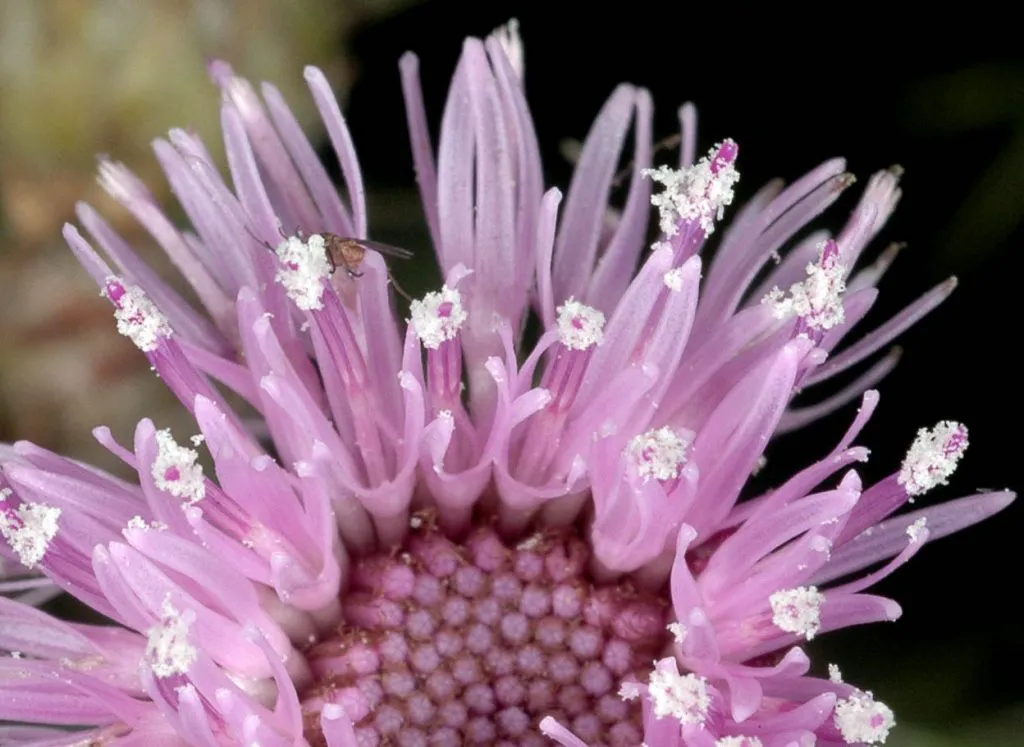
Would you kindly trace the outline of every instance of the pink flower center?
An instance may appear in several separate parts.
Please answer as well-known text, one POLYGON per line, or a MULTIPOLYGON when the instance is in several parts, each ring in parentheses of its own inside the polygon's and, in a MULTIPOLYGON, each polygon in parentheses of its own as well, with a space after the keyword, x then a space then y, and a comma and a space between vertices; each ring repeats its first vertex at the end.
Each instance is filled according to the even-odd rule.
POLYGON ((617 694, 622 681, 647 682, 652 662, 669 643, 667 603, 626 583, 600 586, 588 580, 588 546, 575 535, 538 535, 510 548, 490 529, 477 531, 463 544, 453 543, 426 525, 397 552, 365 558, 353 567, 352 586, 342 599, 346 622, 307 652, 317 682, 303 696, 311 744, 324 744, 319 730, 319 712, 326 703, 339 704, 354 723, 361 745, 548 745, 537 728, 542 717, 553 716, 591 745, 636 745, 642 741, 639 704, 622 700, 617 694))

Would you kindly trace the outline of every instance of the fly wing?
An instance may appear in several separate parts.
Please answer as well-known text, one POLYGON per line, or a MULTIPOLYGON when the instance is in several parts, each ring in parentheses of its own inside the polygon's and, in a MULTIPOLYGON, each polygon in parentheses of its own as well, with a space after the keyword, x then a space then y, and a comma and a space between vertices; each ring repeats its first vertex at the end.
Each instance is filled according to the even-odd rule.
POLYGON ((383 255, 401 259, 411 259, 414 255, 413 251, 391 245, 365 239, 358 239, 357 242, 366 249, 378 252, 383 255))

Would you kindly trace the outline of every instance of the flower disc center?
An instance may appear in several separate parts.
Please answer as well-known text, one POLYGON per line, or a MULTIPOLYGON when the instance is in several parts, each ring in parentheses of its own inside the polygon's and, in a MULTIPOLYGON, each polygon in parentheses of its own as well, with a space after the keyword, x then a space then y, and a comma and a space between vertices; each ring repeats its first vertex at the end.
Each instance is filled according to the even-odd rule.
POLYGON ((544 716, 553 716, 591 745, 635 745, 643 741, 639 705, 622 700, 617 693, 622 681, 646 682, 653 659, 663 652, 668 640, 666 603, 625 583, 599 585, 588 577, 589 550, 583 540, 571 533, 535 535, 511 547, 489 529, 477 530, 462 544, 453 543, 431 526, 421 526, 400 550, 356 561, 351 575, 352 586, 343 597, 345 623, 306 653, 317 681, 302 698, 311 744, 324 743, 318 729, 320 709, 327 703, 340 704, 355 725, 360 745, 451 746, 466 744, 507 745, 546 745, 537 725, 544 716))

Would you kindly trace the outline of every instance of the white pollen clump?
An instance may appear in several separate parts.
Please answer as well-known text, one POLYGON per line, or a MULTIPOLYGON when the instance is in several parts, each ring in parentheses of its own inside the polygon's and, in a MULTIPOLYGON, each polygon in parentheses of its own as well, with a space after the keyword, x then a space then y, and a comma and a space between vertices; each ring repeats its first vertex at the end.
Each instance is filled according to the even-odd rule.
POLYGON ((847 743, 881 744, 885 742, 890 731, 895 724, 894 714, 890 708, 881 702, 875 701, 870 692, 855 694, 849 698, 838 701, 834 710, 834 723, 847 743))
POLYGON ((763 743, 759 738, 748 736, 728 736, 717 740, 713 747, 762 747, 763 743))
POLYGON ((690 167, 678 170, 663 166, 656 169, 644 169, 643 175, 664 186, 664 191, 651 196, 651 204, 659 210, 661 232, 668 237, 678 234, 680 222, 697 222, 706 235, 713 234, 715 221, 722 219, 725 207, 732 203, 734 196, 734 187, 740 176, 732 162, 724 162, 715 155, 724 147, 734 147, 733 142, 728 140, 715 146, 709 155, 690 167))
POLYGON ((285 289, 288 296, 300 309, 308 311, 323 309, 322 297, 324 290, 324 280, 330 276, 331 268, 323 236, 319 234, 312 234, 304 241, 296 236, 289 237, 280 243, 275 251, 280 263, 275 278, 285 289))
POLYGON ((125 530, 122 530, 122 534, 127 534, 127 530, 136 530, 147 531, 151 530, 160 531, 165 531, 167 527, 166 523, 155 521, 149 524, 140 516, 136 515, 128 522, 125 530))
POLYGON ((161 340, 172 337, 173 331, 166 318, 149 298, 142 289, 134 286, 123 285, 117 278, 109 278, 103 294, 115 303, 115 316, 118 332, 127 337, 143 352, 151 352, 157 348, 161 340))
POLYGON ((959 423, 949 420, 940 422, 932 429, 923 428, 919 430, 916 437, 903 462, 897 481, 912 496, 920 495, 937 486, 947 484, 948 478, 952 475, 968 446, 968 433, 966 427, 959 423))
POLYGON ((410 306, 411 322, 414 332, 426 349, 437 350, 443 342, 455 339, 469 315, 463 305, 460 292, 443 284, 440 291, 428 293, 422 300, 413 300, 410 306))
POLYGON ((843 683, 843 677, 840 668, 837 664, 831 663, 828 665, 829 681, 837 685, 843 683))
POLYGON ((574 350, 586 350, 603 342, 603 329, 605 322, 605 316, 601 311, 581 303, 570 297, 565 303, 557 308, 558 318, 557 323, 560 335, 560 341, 566 348, 574 350))
POLYGON ((667 630, 672 634, 674 639, 677 644, 682 645, 685 641, 688 631, 684 624, 677 622, 672 622, 667 625, 667 630))
POLYGON ((711 701, 706 679, 693 674, 680 675, 674 659, 665 659, 658 663, 649 680, 648 688, 655 716, 659 719, 670 715, 684 725, 704 723, 711 701))
POLYGON ((626 452, 632 459, 638 474, 645 482, 650 479, 667 480, 679 477, 679 469, 685 462, 690 443, 668 425, 657 429, 652 429, 633 438, 627 446, 626 452))
POLYGON ((762 299, 762 303, 771 303, 774 316, 779 320, 798 315, 806 325, 817 330, 829 330, 846 320, 842 297, 846 289, 845 278, 848 268, 840 262, 834 242, 825 242, 817 263, 809 263, 806 267, 807 279, 792 285, 785 295, 778 287, 774 288, 762 299))
POLYGON ((157 487, 181 500, 188 505, 193 505, 205 497, 205 481, 201 464, 197 464, 198 454, 195 450, 179 445, 173 438, 169 429, 164 429, 156 433, 158 452, 151 469, 151 473, 157 487))
MULTIPOLYGON (((36 503, 24 502, 15 509, 0 509, 0 531, 22 565, 30 570, 42 561, 50 544, 58 532, 58 519, 62 512, 62 508, 36 503)), ((12 493, 6 488, 1 496, 4 501, 12 493)))
POLYGON ((812 640, 820 628, 820 617, 821 607, 826 597, 813 586, 776 591, 769 599, 773 613, 773 623, 782 630, 812 640))
POLYGON ((152 670, 157 677, 164 678, 179 674, 186 674, 198 657, 198 651, 188 640, 189 629, 194 619, 194 613, 188 611, 183 614, 176 610, 168 596, 164 601, 160 622, 149 629, 146 656, 152 670))
POLYGON ((906 533, 909 538, 911 543, 916 543, 921 541, 921 535, 927 524, 927 517, 922 516, 906 528, 906 533))
POLYGON ((675 292, 680 292, 682 289, 682 267, 676 267, 666 272, 663 278, 664 283, 666 287, 675 292))
POLYGON ((621 683, 618 694, 621 699, 625 701, 631 701, 637 699, 641 694, 638 683, 629 681, 621 683))

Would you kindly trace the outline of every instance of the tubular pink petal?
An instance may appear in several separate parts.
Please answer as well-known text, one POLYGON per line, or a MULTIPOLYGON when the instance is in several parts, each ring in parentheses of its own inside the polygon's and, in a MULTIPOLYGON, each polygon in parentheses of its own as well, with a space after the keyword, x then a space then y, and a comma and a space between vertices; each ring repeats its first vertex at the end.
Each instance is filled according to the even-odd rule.
POLYGON ((741 253, 756 236, 768 208, 783 190, 784 182, 779 178, 762 186, 750 200, 740 207, 735 216, 723 232, 722 238, 709 267, 708 280, 705 284, 705 295, 709 298, 713 297, 711 291, 715 288, 711 285, 712 279, 716 286, 725 286, 720 279, 729 271, 731 262, 735 261, 735 257, 729 255, 741 253))
POLYGON ((556 309, 552 273, 558 211, 562 198, 562 193, 554 188, 545 193, 538 215, 537 240, 536 240, 538 312, 545 327, 550 329, 556 323, 556 309))
POLYGON ((214 354, 203 348, 194 345, 184 340, 179 340, 179 345, 186 358, 202 373, 224 384, 258 410, 258 397, 251 376, 251 372, 242 365, 214 354))
POLYGON ((156 240, 212 313, 224 308, 228 304, 215 279, 207 270, 168 219, 155 203, 152 195, 139 180, 122 164, 109 161, 101 161, 99 179, 101 186, 115 199, 123 205, 156 240))
POLYGON ((419 76, 419 59, 415 54, 408 52, 401 57, 399 64, 411 148, 417 181, 428 227, 433 245, 438 248, 442 245, 439 225, 438 208, 438 184, 436 168, 419 76))
POLYGON ((737 289, 729 284, 727 279, 748 274, 752 246, 763 232, 777 220, 822 185, 832 182, 837 188, 842 184, 835 181, 843 175, 846 165, 844 159, 834 159, 824 163, 783 189, 780 183, 773 182, 763 188, 745 210, 741 213, 723 239, 714 261, 709 268, 706 290, 707 295, 724 305, 727 297, 737 289), (739 258, 747 254, 745 261, 739 258))
POLYGON ((184 686, 178 692, 177 715, 182 735, 192 743, 201 747, 217 747, 217 741, 211 726, 211 715, 198 692, 192 686, 184 686))
POLYGON ((506 187, 514 179, 511 155, 514 150, 512 133, 507 129, 512 122, 506 122, 501 114, 496 81, 489 67, 484 47, 478 40, 468 40, 464 48, 466 82, 473 125, 476 133, 474 207, 474 281, 499 293, 498 309, 510 308, 503 301, 518 274, 516 270, 515 211, 512 195, 506 187))
MULTIPOLYGON (((671 541, 697 491, 697 470, 692 464, 682 466, 678 478, 672 481, 630 479, 620 472, 612 477, 613 484, 602 490, 604 480, 594 480, 593 495, 595 513, 591 536, 595 557, 608 570, 620 573, 633 572, 650 563, 661 555, 666 546, 671 547, 671 541)), ((606 439, 595 446, 595 472, 605 465, 621 461, 621 443, 616 439, 606 439)))
MULTIPOLYGON (((752 734, 775 734, 798 729, 813 732, 821 726, 832 713, 837 696, 832 693, 823 693, 790 710, 772 713, 751 722, 744 728, 752 734)), ((815 742, 791 742, 788 736, 779 742, 780 745, 795 745, 812 747, 815 742)))
POLYGON ((872 595, 857 594, 846 596, 840 595, 833 598, 828 598, 822 608, 821 617, 821 631, 825 632, 875 622, 891 622, 896 620, 903 614, 900 606, 892 600, 872 595))
POLYGON ((540 721, 539 728, 544 734, 564 747, 588 747, 588 745, 567 729, 555 719, 549 716, 547 716, 540 721))
POLYGON ((850 595, 859 593, 871 587, 894 572, 912 558, 927 542, 929 535, 928 529, 924 527, 914 530, 907 529, 914 535, 907 542, 906 547, 884 567, 872 573, 843 585, 829 588, 829 594, 833 597, 840 595, 850 595))
POLYGON ((598 259, 599 242, 603 231, 613 178, 633 115, 636 98, 636 89, 627 85, 619 85, 602 108, 586 138, 567 193, 554 254, 553 279, 554 294, 556 298, 576 297, 592 303, 587 294, 586 281, 598 259))
POLYGON ((777 431, 778 435, 804 427, 813 422, 832 413, 860 396, 867 390, 876 385, 886 377, 897 365, 902 355, 902 349, 896 346, 884 357, 873 365, 856 379, 837 393, 814 405, 789 410, 781 419, 777 431))
POLYGON ((831 560, 816 577, 814 582, 820 584, 848 575, 899 553, 907 544, 907 530, 923 518, 933 541, 975 524, 1005 509, 1016 497, 1015 493, 1008 491, 984 493, 966 497, 895 517, 875 525, 868 531, 861 532, 844 543, 833 555, 831 560))
MULTIPOLYGON (((706 401, 698 402, 697 392, 705 390, 721 377, 721 372, 741 358, 741 354, 755 348, 761 349, 766 347, 763 342, 770 331, 778 325, 767 306, 759 305, 739 312, 720 330, 714 340, 698 340, 695 330, 691 332, 691 343, 689 351, 674 374, 671 387, 666 393, 666 400, 663 405, 672 420, 687 420, 692 427, 700 423, 690 418, 680 418, 680 409, 698 409, 710 413, 717 401, 710 398, 706 401)), ((769 340, 769 351, 778 345, 774 340, 769 340)), ((785 331, 785 339, 791 336, 785 331)))
POLYGON ((739 578, 746 578, 753 566, 762 558, 799 535, 818 526, 829 523, 849 511, 860 497, 858 481, 850 481, 839 489, 810 496, 800 501, 780 508, 760 521, 751 521, 743 525, 737 532, 727 539, 713 555, 701 577, 701 583, 706 595, 724 594, 730 583, 734 583, 739 578))
POLYGON ((689 621, 692 610, 703 606, 703 601, 686 558, 687 552, 697 536, 696 530, 684 523, 680 528, 677 537, 676 552, 671 573, 671 595, 676 616, 679 621, 689 621))
POLYGON ((173 573, 181 588, 212 609, 220 608, 235 616, 259 625, 282 657, 293 653, 287 640, 269 617, 261 611, 253 588, 245 583, 234 569, 211 562, 211 555, 205 549, 177 537, 170 532, 149 530, 127 529, 124 533, 129 544, 153 562, 173 573))
POLYGON ((326 704, 321 712, 320 725, 328 747, 358 747, 358 742, 351 721, 341 706, 334 704, 326 704))
POLYGON ((229 169, 240 206, 249 220, 254 226, 256 235, 271 236, 281 231, 281 227, 263 183, 258 165, 239 113, 230 103, 225 102, 221 109, 221 125, 229 169))
POLYGON ((888 321, 835 356, 807 378, 805 385, 810 386, 837 374, 856 364, 888 343, 894 338, 916 323, 946 300, 956 287, 956 278, 951 278, 933 289, 908 306, 888 321))
POLYGON ((695 163, 697 134, 697 114, 696 107, 690 102, 686 102, 678 109, 678 117, 680 124, 680 136, 681 140, 680 153, 680 168, 686 168, 691 166, 695 163))
MULTIPOLYGON (((669 292, 664 283, 665 274, 672 270, 672 252, 667 249, 660 249, 651 253, 640 272, 630 285, 604 330, 604 342, 596 349, 590 362, 590 369, 594 374, 586 378, 580 387, 579 400, 584 403, 595 396, 614 374, 642 360, 647 336, 660 321, 658 315, 661 305, 662 291, 669 292)), ((700 266, 699 262, 689 266, 690 292, 696 292, 692 287, 694 276, 699 277, 700 266)))
MULTIPOLYGON (((516 221, 517 257, 533 260, 537 212, 544 190, 539 148, 530 113, 523 94, 521 73, 517 73, 515 63, 509 56, 507 47, 502 43, 498 33, 493 33, 484 43, 495 75, 498 92, 504 106, 504 115, 510 122, 509 134, 514 142, 517 157, 515 182, 518 193, 516 221)), ((532 281, 532 271, 533 261, 526 263, 528 274, 525 280, 528 289, 532 281)))
POLYGON ((325 76, 319 69, 311 66, 305 68, 304 75, 339 160, 349 198, 353 220, 353 238, 367 238, 367 221, 365 203, 365 195, 361 173, 347 126, 325 76))
POLYGON ((263 83, 262 91, 269 113, 296 167, 306 184, 319 212, 319 217, 325 229, 343 236, 354 236, 355 232, 351 214, 345 206, 325 169, 294 115, 288 107, 278 89, 271 84, 263 83))
MULTIPOLYGON (((365 344, 366 365, 372 370, 393 372, 402 370, 403 346, 398 330, 389 293, 389 274, 384 260, 377 252, 367 254, 361 267, 363 275, 359 282, 360 296, 360 321, 365 344)), ((397 426, 401 423, 404 410, 402 392, 398 377, 394 376, 372 381, 371 385, 379 391, 379 403, 382 419, 397 426)))
MULTIPOLYGON (((833 350, 864 318, 874 305, 878 297, 878 289, 870 288, 850 293, 848 288, 843 298, 844 321, 834 326, 823 334, 819 343, 819 348, 831 354, 833 350)), ((814 372, 809 370, 808 375, 814 372)))
MULTIPOLYGON (((223 356, 230 350, 227 341, 215 327, 196 313, 186 301, 151 269, 92 207, 84 203, 77 203, 75 212, 82 224, 119 268, 130 283, 140 286, 168 316, 174 328, 185 337, 204 349, 223 356)), ((229 306, 229 300, 222 294, 203 300, 211 314, 216 318, 220 318, 229 306)))
MULTIPOLYGON (((154 149, 175 189, 176 195, 188 214, 208 255, 219 257, 207 261, 221 263, 220 284, 230 296, 234 296, 240 287, 257 285, 260 278, 259 254, 266 251, 248 232, 249 226, 243 209, 236 197, 224 183, 213 162, 197 137, 180 130, 172 130, 169 134, 170 142, 155 141, 154 149), (175 177, 181 186, 174 184, 175 177)), ((278 236, 276 232, 263 240, 272 240, 278 236)))
POLYGON ((317 227, 320 221, 315 205, 311 202, 303 180, 297 171, 254 90, 248 82, 235 76, 229 65, 220 61, 214 61, 210 66, 211 75, 227 99, 233 104, 246 128, 253 148, 262 166, 267 171, 270 181, 277 186, 282 201, 281 212, 289 219, 286 225, 317 227))
POLYGON ((35 657, 56 659, 61 658, 69 659, 98 654, 98 650, 88 638, 69 625, 56 620, 45 613, 22 604, 0 597, 0 648, 10 651, 18 651, 35 657))
POLYGON ((268 665, 259 649, 239 637, 240 625, 229 618, 203 605, 174 582, 152 562, 134 549, 119 543, 110 543, 109 550, 112 566, 123 581, 126 592, 134 597, 136 609, 147 618, 146 623, 137 627, 148 630, 154 620, 159 620, 165 601, 170 598, 178 610, 190 610, 195 616, 192 633, 205 651, 210 652, 218 662, 238 673, 257 678, 269 676, 268 665))
MULTIPOLYGON (((804 226, 833 204, 849 184, 849 180, 841 174, 822 183, 764 228, 750 248, 746 262, 736 262, 724 280, 725 287, 732 289, 731 293, 711 290, 710 277, 708 294, 715 300, 706 305, 704 310, 708 324, 719 324, 733 314, 765 263, 804 226)), ((783 200, 786 196, 785 191, 776 201, 783 200)))
POLYGON ((154 473, 154 468, 159 458, 159 453, 156 437, 156 429, 151 421, 145 419, 136 426, 134 447, 137 461, 141 488, 154 518, 184 536, 188 536, 190 528, 183 512, 184 507, 188 501, 158 488, 154 473))
POLYGON ((474 263, 472 210, 473 212, 473 154, 476 141, 476 135, 471 116, 466 67, 469 63, 462 57, 452 79, 442 119, 438 151, 438 190, 437 205, 440 242, 435 247, 443 271, 448 272, 458 263, 472 268, 474 263))
POLYGON ((888 245, 873 263, 863 268, 850 278, 847 284, 848 292, 852 293, 865 288, 872 288, 876 287, 889 268, 901 252, 905 245, 900 243, 893 243, 888 245))
POLYGON ((849 265, 853 264, 871 239, 875 236, 891 215, 901 195, 898 184, 903 171, 902 167, 894 166, 887 170, 874 173, 870 179, 859 204, 852 214, 846 226, 837 240, 841 247, 844 262, 849 265))
POLYGON ((55 669, 49 662, 13 659, 0 661, 0 705, 7 719, 37 723, 71 725, 107 725, 118 721, 135 722, 145 711, 144 705, 98 679, 69 668, 55 669))
POLYGON ((375 546, 375 537, 372 523, 367 512, 360 502, 351 492, 350 486, 356 481, 349 475, 338 475, 340 471, 336 457, 327 446, 321 442, 314 442, 311 461, 299 464, 298 473, 303 482, 314 495, 321 494, 331 498, 337 524, 343 544, 349 551, 359 554, 366 554, 375 546))
POLYGON ((68 511, 91 517, 97 524, 116 534, 133 516, 146 511, 140 493, 121 489, 117 483, 86 479, 65 469, 61 473, 49 472, 25 465, 6 463, 4 467, 4 475, 18 494, 31 498, 36 502, 58 505, 68 511))
POLYGON ((867 489, 857 506, 851 514, 839 538, 839 543, 843 544, 878 522, 884 519, 905 504, 909 498, 905 488, 898 481, 898 476, 894 474, 887 477, 867 489))
POLYGON ((775 356, 756 368, 725 397, 699 432, 693 447, 692 459, 701 470, 701 482, 691 521, 702 535, 726 516, 735 502, 741 487, 762 453, 767 437, 775 428, 789 399, 799 359, 806 349, 801 340, 789 343, 775 356))

